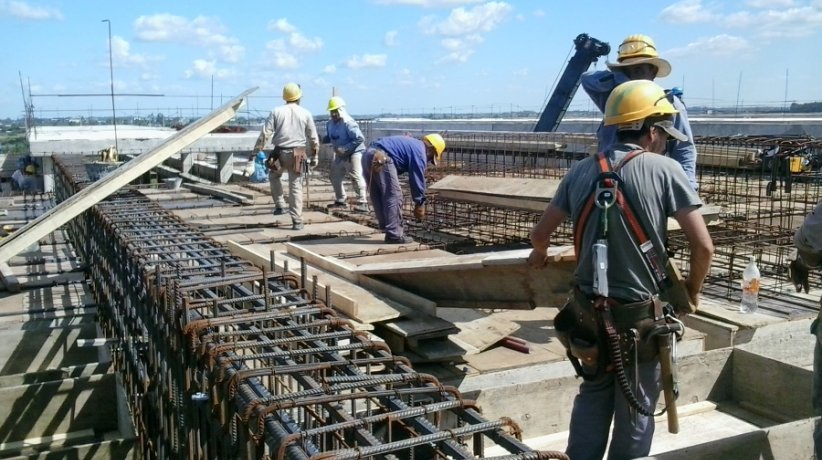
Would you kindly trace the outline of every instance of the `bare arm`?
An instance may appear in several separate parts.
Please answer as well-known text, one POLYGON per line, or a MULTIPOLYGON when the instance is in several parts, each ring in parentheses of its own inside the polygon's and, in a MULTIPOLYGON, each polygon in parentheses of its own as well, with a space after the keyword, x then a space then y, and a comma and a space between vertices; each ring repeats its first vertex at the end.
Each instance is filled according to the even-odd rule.
POLYGON ((550 237, 555 230, 565 219, 567 215, 563 210, 551 204, 546 207, 540 220, 532 230, 530 236, 533 249, 529 256, 528 263, 534 268, 544 268, 547 264, 547 252, 550 242, 550 237))
POLYGON ((688 277, 684 283, 694 305, 698 305, 698 296, 705 278, 709 271, 714 251, 714 247, 706 225, 702 216, 697 207, 693 206, 679 210, 673 216, 679 224, 687 239, 690 247, 690 269, 688 277))

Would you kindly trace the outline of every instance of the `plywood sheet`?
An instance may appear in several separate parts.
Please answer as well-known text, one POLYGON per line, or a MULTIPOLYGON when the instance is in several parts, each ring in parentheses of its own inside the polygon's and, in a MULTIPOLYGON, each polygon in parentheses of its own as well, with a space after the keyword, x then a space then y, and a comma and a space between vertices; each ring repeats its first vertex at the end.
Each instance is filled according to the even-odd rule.
POLYGON ((499 317, 493 313, 485 314, 475 310, 446 308, 439 308, 438 315, 443 319, 451 322, 459 329, 458 333, 450 337, 451 341, 463 348, 466 356, 480 353, 495 343, 520 329, 520 325, 512 321, 499 317))

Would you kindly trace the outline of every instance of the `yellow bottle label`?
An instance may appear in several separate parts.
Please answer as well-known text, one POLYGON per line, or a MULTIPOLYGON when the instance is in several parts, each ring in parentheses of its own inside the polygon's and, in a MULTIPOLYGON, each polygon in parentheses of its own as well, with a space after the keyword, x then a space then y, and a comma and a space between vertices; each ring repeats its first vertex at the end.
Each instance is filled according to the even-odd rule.
POLYGON ((750 294, 757 294, 760 289, 760 279, 756 278, 751 280, 748 282, 743 282, 742 288, 743 292, 750 294))

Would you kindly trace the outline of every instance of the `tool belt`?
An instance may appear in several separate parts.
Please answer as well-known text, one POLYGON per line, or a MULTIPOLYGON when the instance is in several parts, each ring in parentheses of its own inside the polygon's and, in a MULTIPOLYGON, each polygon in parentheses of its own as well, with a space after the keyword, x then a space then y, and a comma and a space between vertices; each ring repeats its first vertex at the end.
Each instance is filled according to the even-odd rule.
POLYGON ((373 157, 371 165, 372 173, 380 173, 384 168, 387 163, 390 162, 390 158, 384 151, 380 149, 376 149, 373 157))
POLYGON ((297 147, 289 148, 275 147, 271 153, 267 161, 267 165, 270 169, 279 170, 282 164, 281 156, 285 154, 293 154, 293 160, 288 170, 289 174, 299 175, 302 171, 302 164, 307 160, 305 147, 297 147))
MULTIPOLYGON (((594 306, 594 302, 576 288, 573 295, 555 317, 554 324, 558 339, 566 349, 566 353, 579 376, 587 380, 597 380, 614 369, 608 348, 605 327, 601 316, 594 306)), ((658 356, 658 348, 655 340, 650 340, 649 332, 660 322, 664 323, 665 319, 659 316, 659 320, 654 320, 656 312, 662 312, 662 302, 657 298, 647 301, 628 303, 621 303, 612 299, 611 304, 614 325, 619 337, 621 358, 624 366, 653 361, 658 356)))

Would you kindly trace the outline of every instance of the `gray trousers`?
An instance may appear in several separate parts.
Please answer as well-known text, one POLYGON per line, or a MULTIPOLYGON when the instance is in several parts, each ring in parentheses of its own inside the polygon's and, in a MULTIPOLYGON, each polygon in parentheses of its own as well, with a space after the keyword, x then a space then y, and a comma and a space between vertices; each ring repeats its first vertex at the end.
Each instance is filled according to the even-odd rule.
MULTIPOLYGON (((295 174, 291 172, 294 161, 293 151, 288 153, 281 153, 279 161, 281 168, 278 170, 270 170, 269 175, 270 191, 276 207, 281 208, 286 208, 286 203, 284 196, 281 178, 284 173, 288 173, 289 184, 288 207, 291 218, 293 223, 302 223, 302 215, 303 199, 302 176, 300 172, 295 174)), ((297 169, 299 172, 299 165, 297 169)))
POLYGON ((358 204, 363 205, 367 205, 366 188, 366 184, 363 176, 362 157, 362 152, 356 152, 345 158, 335 157, 331 166, 330 177, 335 195, 335 201, 342 203, 346 202, 347 196, 343 182, 346 177, 350 178, 356 195, 358 204))
MULTIPOLYGON (((628 402, 616 382, 613 373, 609 373, 598 381, 583 381, 574 402, 571 417, 569 438, 566 453, 572 460, 601 460, 605 453, 611 424, 613 419, 613 429, 608 456, 608 460, 624 460, 647 456, 650 451, 655 426, 653 417, 648 417, 638 414, 635 423, 628 402)), ((639 364, 639 388, 635 395, 644 407, 654 410, 661 390, 660 366, 657 359, 651 362, 639 364)), ((635 372, 633 367, 625 369, 631 381, 635 372)))

